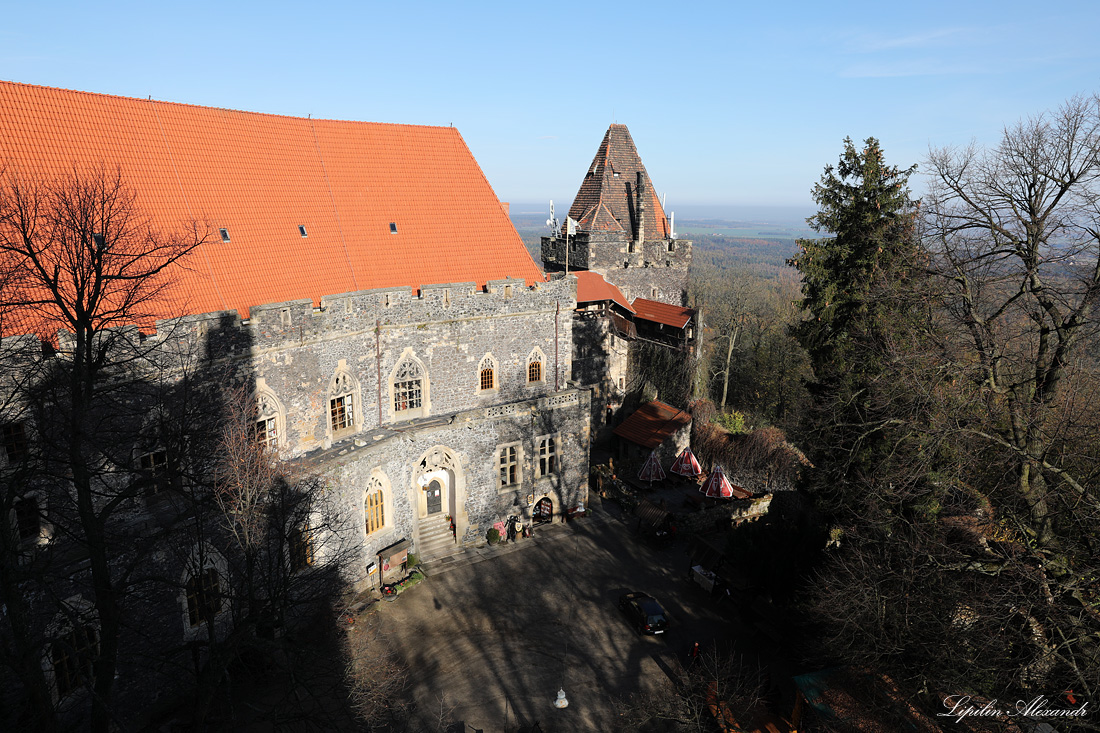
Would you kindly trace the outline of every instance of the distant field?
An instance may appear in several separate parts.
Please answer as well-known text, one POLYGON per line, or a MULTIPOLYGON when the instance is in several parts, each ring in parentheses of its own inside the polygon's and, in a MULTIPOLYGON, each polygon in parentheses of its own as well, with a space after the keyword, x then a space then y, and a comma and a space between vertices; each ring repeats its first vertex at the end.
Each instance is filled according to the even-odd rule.
POLYGON ((677 235, 682 237, 701 234, 742 238, 788 239, 805 238, 813 238, 822 236, 807 228, 800 228, 776 226, 765 224, 753 224, 731 223, 724 225, 698 225, 689 221, 682 224, 677 223, 677 235))

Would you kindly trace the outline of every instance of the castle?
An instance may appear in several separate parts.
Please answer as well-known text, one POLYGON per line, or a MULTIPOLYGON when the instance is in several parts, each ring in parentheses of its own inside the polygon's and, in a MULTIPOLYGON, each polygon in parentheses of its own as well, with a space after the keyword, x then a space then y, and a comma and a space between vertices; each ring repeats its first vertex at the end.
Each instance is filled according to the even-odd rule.
MULTIPOLYGON (((141 388, 143 423, 111 446, 108 490, 96 500, 112 507, 106 531, 125 553, 140 538, 163 530, 178 545, 141 556, 142 575, 169 580, 121 602, 122 627, 143 623, 141 639, 119 636, 118 696, 134 705, 200 659, 194 643, 212 644, 234 624, 243 602, 233 598, 239 570, 215 530, 182 540, 165 529, 177 496, 193 489, 198 439, 161 434, 148 415, 166 415, 186 379, 216 380, 251 395, 256 411, 248 418, 257 444, 324 481, 324 499, 282 526, 288 575, 305 577, 339 555, 341 580, 359 587, 376 586, 397 572, 408 552, 430 561, 485 542, 488 531, 514 514, 527 524, 583 509, 588 499, 589 444, 628 388, 627 343, 639 339, 689 351, 695 321, 684 305, 691 243, 675 237, 625 126, 611 125, 560 233, 543 240, 544 272, 533 262, 468 148, 453 128, 304 119, 109 96, 0 82, 0 163, 9 181, 45 181, 115 170, 133 193, 136 210, 163 232, 193 221, 210 234, 165 275, 171 287, 133 337, 168 364, 141 388), (133 652, 137 645, 168 650, 154 656, 133 652), (175 621, 143 624, 166 610, 175 621)), ((4 535, 8 564, 26 571, 38 563, 58 564, 48 582, 31 576, 25 597, 47 690, 59 709, 80 710, 95 672, 100 608, 73 532, 73 497, 62 483, 43 480, 32 468, 51 438, 39 411, 10 404, 3 418, 3 510, 11 519, 4 535)), ((37 314, 13 314, 4 321, 6 343, 27 343, 27 330, 48 346, 34 355, 35 369, 65 355, 70 345, 49 308, 37 314)))

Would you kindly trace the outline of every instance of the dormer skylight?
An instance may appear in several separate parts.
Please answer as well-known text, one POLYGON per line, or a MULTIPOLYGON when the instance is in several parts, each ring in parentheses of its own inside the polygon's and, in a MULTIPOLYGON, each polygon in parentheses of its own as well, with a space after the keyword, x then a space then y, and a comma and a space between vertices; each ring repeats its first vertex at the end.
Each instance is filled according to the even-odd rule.
POLYGON ((302 238, 306 238, 308 236, 306 228, 304 225, 299 225, 298 228, 299 233, 302 238))
POLYGON ((220 228, 219 231, 220 236, 223 243, 229 243, 231 240, 227 228, 220 228))
POLYGON ((389 226, 390 228, 390 233, 396 234, 397 232, 397 226, 395 222, 390 222, 389 226))

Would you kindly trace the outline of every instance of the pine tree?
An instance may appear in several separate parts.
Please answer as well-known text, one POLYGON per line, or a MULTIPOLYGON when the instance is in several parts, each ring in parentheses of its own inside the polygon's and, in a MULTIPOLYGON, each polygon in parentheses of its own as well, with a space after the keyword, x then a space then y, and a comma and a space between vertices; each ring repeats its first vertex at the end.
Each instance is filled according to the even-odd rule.
POLYGON ((888 418, 877 406, 876 382, 882 371, 882 361, 891 348, 898 330, 911 315, 907 295, 918 253, 915 229, 917 208, 910 196, 908 181, 916 166, 905 169, 887 165, 878 141, 868 137, 861 151, 846 137, 838 166, 827 165, 820 182, 814 185, 813 196, 821 210, 807 221, 814 230, 830 236, 818 240, 798 240, 800 254, 788 263, 799 269, 803 280, 801 307, 806 317, 793 331, 809 355, 814 376, 810 386, 815 406, 809 427, 813 445, 820 451, 828 451, 826 472, 841 480, 873 471, 874 453, 880 448, 888 418))

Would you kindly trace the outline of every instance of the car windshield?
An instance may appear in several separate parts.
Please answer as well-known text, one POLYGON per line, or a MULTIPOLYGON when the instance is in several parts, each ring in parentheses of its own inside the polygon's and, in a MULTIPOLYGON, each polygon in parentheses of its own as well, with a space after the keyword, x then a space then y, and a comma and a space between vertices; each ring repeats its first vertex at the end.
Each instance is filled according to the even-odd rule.
POLYGON ((664 616, 660 615, 656 615, 654 616, 648 616, 646 622, 649 625, 655 625, 664 624, 665 620, 664 616))
POLYGON ((657 602, 651 599, 641 599, 638 604, 641 610, 646 614, 651 616, 656 615, 663 615, 663 610, 657 602))

